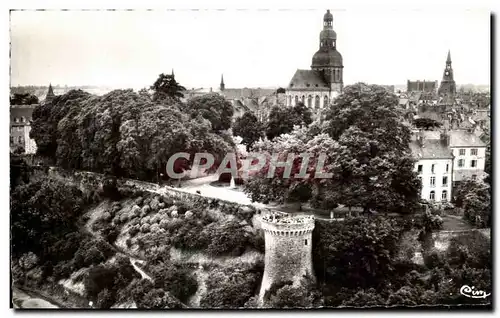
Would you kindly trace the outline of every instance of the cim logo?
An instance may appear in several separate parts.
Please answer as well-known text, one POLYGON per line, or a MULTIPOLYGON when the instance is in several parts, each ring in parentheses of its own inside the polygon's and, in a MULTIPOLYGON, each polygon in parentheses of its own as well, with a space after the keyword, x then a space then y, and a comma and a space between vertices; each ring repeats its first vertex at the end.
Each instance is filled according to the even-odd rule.
POLYGON ((486 293, 485 291, 479 290, 475 290, 475 287, 473 286, 471 287, 467 285, 463 285, 460 289, 460 294, 461 294, 466 297, 471 298, 485 298, 491 295, 491 293, 486 293))

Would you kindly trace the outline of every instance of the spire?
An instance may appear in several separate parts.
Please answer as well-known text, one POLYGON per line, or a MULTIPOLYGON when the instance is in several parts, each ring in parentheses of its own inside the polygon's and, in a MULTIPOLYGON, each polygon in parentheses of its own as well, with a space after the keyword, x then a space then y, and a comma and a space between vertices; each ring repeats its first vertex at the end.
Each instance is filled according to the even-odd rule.
POLYGON ((449 63, 451 63, 451 59, 450 50, 448 50, 447 58, 446 62, 449 63))
POLYGON ((174 77, 175 77, 174 71, 173 67, 172 69, 171 76, 174 77))
POLYGON ((53 99, 51 98, 55 97, 55 95, 53 91, 53 89, 51 85, 51 83, 49 83, 49 86, 47 94, 45 99, 48 100, 53 99))
POLYGON ((220 91, 224 91, 225 87, 223 76, 223 74, 221 74, 221 80, 220 87, 220 91))

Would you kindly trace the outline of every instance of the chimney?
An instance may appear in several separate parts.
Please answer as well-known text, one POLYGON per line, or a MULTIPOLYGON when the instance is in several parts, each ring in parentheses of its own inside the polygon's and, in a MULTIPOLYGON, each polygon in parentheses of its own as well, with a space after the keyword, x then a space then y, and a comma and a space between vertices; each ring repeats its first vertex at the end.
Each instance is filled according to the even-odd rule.
POLYGON ((424 146, 425 137, 424 136, 423 131, 420 130, 417 134, 416 138, 417 140, 418 145, 423 148, 424 146))
POLYGON ((448 147, 450 142, 450 136, 446 128, 441 132, 440 137, 441 142, 444 146, 448 147))

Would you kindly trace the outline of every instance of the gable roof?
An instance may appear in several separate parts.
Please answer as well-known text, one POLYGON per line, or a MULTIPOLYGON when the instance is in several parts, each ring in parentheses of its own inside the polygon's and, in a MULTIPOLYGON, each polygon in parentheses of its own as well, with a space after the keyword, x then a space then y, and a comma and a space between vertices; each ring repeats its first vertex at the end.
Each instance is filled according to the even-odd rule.
POLYGON ((429 139, 431 140, 424 139, 423 146, 422 148, 419 143, 415 141, 410 142, 410 148, 414 157, 417 159, 453 159, 453 155, 451 150, 439 139, 429 139))
POLYGON ((271 96, 277 91, 274 89, 250 88, 227 88, 222 91, 220 91, 220 94, 224 96, 225 98, 230 99, 238 99, 254 97, 258 98, 266 96, 271 96))
POLYGON ((481 139, 474 134, 465 130, 454 130, 449 132, 450 136, 450 147, 486 147, 485 143, 481 141, 481 139))
POLYGON ((328 88, 328 85, 318 73, 312 70, 303 70, 297 69, 289 84, 288 89, 301 88, 307 88, 311 89, 318 88, 328 88))

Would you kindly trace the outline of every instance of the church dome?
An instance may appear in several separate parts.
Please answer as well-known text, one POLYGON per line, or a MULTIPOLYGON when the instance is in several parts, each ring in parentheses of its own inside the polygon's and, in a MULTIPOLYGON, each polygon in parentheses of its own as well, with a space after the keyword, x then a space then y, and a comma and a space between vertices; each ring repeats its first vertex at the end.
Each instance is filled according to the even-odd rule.
POLYGON ((315 53, 312 59, 312 67, 330 67, 334 66, 337 67, 341 67, 343 66, 343 62, 342 55, 336 50, 331 50, 327 51, 319 50, 319 51, 315 53))
POLYGON ((335 40, 337 39, 337 35, 335 31, 332 29, 325 29, 320 32, 320 40, 327 39, 331 39, 335 40))

